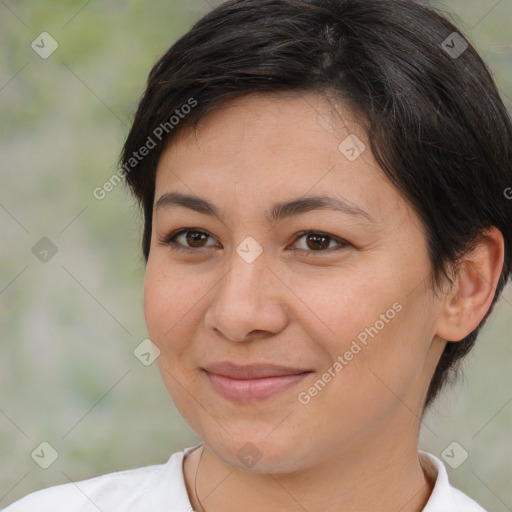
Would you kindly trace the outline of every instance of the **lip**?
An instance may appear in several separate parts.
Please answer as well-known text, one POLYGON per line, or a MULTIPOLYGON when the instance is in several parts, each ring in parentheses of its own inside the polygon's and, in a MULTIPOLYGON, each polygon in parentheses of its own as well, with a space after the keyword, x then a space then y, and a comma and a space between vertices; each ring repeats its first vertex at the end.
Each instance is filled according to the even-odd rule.
POLYGON ((238 366, 228 362, 221 362, 206 366, 204 370, 215 391, 225 398, 236 402, 245 403, 263 400, 286 390, 295 385, 313 371, 309 370, 268 364, 238 366))

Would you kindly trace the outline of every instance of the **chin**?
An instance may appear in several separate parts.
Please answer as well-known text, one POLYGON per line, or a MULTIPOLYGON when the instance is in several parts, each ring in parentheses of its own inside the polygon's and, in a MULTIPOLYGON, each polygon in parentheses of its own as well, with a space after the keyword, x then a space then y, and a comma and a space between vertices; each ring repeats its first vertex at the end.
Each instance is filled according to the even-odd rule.
POLYGON ((217 438, 211 440, 206 436, 201 436, 205 444, 222 463, 236 470, 254 473, 269 473, 273 474, 284 473, 290 473, 304 468, 304 454, 297 450, 296 442, 285 441, 286 433, 283 432, 283 439, 274 439, 268 438, 248 435, 231 437, 227 435, 221 439, 217 438))

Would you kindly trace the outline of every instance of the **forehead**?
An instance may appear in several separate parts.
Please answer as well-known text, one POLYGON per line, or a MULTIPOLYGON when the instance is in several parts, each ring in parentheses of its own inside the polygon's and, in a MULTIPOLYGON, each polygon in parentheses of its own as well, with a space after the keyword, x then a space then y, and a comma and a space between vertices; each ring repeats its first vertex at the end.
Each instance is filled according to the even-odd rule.
POLYGON ((293 197, 324 194, 337 194, 353 204, 362 204, 370 215, 377 218, 388 212, 397 213, 397 208, 406 208, 404 201, 376 163, 369 149, 366 135, 361 121, 343 106, 331 104, 323 95, 308 94, 251 95, 230 100, 201 120, 196 130, 189 128, 181 130, 163 152, 157 169, 155 203, 163 193, 171 191, 207 196, 211 201, 229 209, 227 202, 254 209, 253 213, 267 211, 268 205, 293 197))

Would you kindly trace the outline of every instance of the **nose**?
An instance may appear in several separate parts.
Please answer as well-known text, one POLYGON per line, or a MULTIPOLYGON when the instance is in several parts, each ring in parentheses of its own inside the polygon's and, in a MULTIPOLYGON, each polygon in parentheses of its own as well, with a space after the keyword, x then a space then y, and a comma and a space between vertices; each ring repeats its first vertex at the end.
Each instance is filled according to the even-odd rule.
POLYGON ((285 304, 286 288, 269 267, 263 253, 251 263, 247 262, 234 251, 230 263, 230 268, 214 289, 214 297, 205 315, 205 325, 207 329, 231 341, 250 341, 257 337, 264 337, 279 333, 286 327, 288 320, 285 304))

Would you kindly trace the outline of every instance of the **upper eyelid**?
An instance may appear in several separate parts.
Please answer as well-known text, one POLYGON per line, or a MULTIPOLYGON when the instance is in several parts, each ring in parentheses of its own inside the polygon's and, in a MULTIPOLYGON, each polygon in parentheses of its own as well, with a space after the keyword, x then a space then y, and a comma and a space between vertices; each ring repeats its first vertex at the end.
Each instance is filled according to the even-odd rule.
MULTIPOLYGON (((214 239, 216 238, 204 229, 196 228, 182 228, 175 230, 169 234, 159 238, 161 243, 166 244, 176 243, 175 240, 178 236, 188 232, 198 232, 206 235, 214 239)), ((295 243, 307 234, 314 234, 323 235, 340 244, 341 245, 350 245, 348 241, 323 231, 310 229, 311 230, 302 230, 297 233, 292 243, 295 243)), ((186 250, 187 249, 193 250, 202 248, 194 248, 177 244, 186 250)), ((306 251, 309 252, 327 252, 325 251, 306 251)))
POLYGON ((179 228, 181 229, 173 230, 171 233, 158 237, 161 242, 164 243, 168 242, 171 239, 173 239, 185 233, 190 232, 198 232, 206 235, 214 239, 216 238, 208 232, 203 229, 195 228, 179 228))

